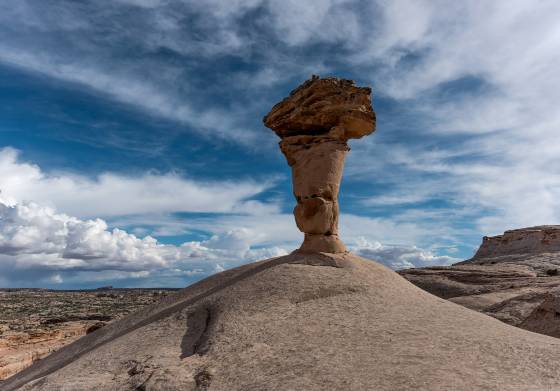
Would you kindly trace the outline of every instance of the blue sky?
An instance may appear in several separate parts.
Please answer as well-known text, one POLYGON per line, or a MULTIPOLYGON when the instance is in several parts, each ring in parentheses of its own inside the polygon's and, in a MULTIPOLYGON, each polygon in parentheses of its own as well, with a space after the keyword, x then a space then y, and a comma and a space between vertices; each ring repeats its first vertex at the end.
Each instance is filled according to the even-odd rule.
POLYGON ((56 1, 5 0, 0 7, 0 286, 89 287, 111 284, 117 286, 183 286, 218 271, 258 259, 285 254, 298 247, 301 237, 290 214, 293 207, 289 169, 277 146, 278 138, 260 122, 271 106, 312 74, 341 76, 372 87, 378 130, 367 138, 352 141, 341 192, 341 236, 352 250, 395 268, 447 264, 471 257, 483 237, 523 226, 560 223, 560 112, 557 108, 560 97, 560 5, 554 1, 499 1, 491 2, 319 0, 315 1, 213 0, 202 2, 175 0, 56 1))

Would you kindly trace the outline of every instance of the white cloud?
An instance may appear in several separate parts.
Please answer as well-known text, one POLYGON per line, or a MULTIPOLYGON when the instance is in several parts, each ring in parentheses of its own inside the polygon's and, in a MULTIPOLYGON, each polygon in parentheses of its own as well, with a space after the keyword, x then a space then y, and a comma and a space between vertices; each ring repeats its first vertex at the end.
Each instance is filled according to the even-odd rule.
POLYGON ((413 246, 384 245, 376 241, 369 241, 364 238, 358 238, 355 243, 351 248, 355 253, 363 257, 371 259, 380 262, 393 269, 399 269, 417 267, 426 267, 442 265, 449 265, 462 260, 448 256, 439 256, 428 250, 424 250, 413 246))
MULTIPOLYGON (((374 86, 375 95, 393 98, 398 112, 407 115, 407 122, 381 116, 378 135, 357 142, 348 161, 346 181, 368 177, 388 185, 380 195, 363 197, 364 214, 371 208, 408 208, 385 219, 348 215, 340 221, 345 240, 352 240, 368 231, 368 240, 409 246, 457 237, 456 221, 485 234, 500 233, 508 228, 560 222, 560 145, 557 141, 560 113, 556 107, 560 97, 560 24, 560 4, 556 1, 462 1, 358 1, 280 2, 253 0, 197 2, 122 0, 104 11, 110 15, 124 5, 150 13, 134 15, 117 34, 99 38, 95 12, 84 17, 77 8, 57 6, 54 11, 16 1, 5 3, 0 24, 19 31, 0 46, 0 60, 65 81, 76 82, 157 115, 182 121, 205 133, 251 140, 254 135, 237 126, 260 109, 270 89, 310 73, 310 66, 322 70, 351 70, 349 75, 374 86), (197 69, 151 57, 160 50, 168 50, 183 59, 196 55, 195 61, 205 65, 228 54, 253 65, 250 70, 216 73, 204 88, 192 81, 197 69), (137 47, 150 61, 122 59, 112 50, 122 44, 137 47), (235 96, 236 104, 213 104, 198 98, 206 93, 219 98, 225 90, 235 96), (436 200, 449 204, 437 210, 420 210, 414 205, 436 200), (64 45, 52 40, 52 32, 69 38, 64 45), (316 51, 319 44, 327 45, 327 52, 316 51), (186 14, 193 23, 185 23, 186 14), (195 31, 181 29, 187 25, 195 31)), ((0 170, 0 188, 5 188, 4 196, 19 200, 34 196, 35 200, 76 216, 112 216, 113 221, 133 221, 137 216, 121 218, 121 214, 151 213, 159 234, 175 234, 198 228, 228 240, 228 235, 246 235, 239 228, 251 230, 251 249, 281 245, 287 248, 301 239, 289 215, 280 213, 276 205, 246 200, 266 188, 250 182, 230 184, 233 196, 219 198, 223 183, 200 183, 171 174, 134 177, 108 174, 92 179, 66 173, 48 174, 4 151, 0 170), (238 216, 177 221, 163 214, 180 210, 242 213, 238 216), (181 189, 173 194, 165 189, 181 189), (125 196, 131 190, 136 197, 125 196)), ((223 251, 211 240, 193 245, 193 251, 223 251)))
POLYGON ((241 182, 225 181, 220 182, 198 181, 184 178, 175 173, 159 174, 148 173, 134 177, 111 173, 104 173, 93 179, 85 176, 63 172, 47 173, 36 165, 19 161, 17 150, 9 148, 0 149, 0 189, 5 202, 14 203, 18 201, 34 201, 40 204, 49 205, 63 212, 80 217, 105 217, 138 214, 182 212, 243 213, 271 213, 277 210, 277 205, 247 199, 255 196, 270 187, 273 183, 248 181, 241 182))
POLYGON ((64 282, 64 281, 60 274, 56 274, 52 276, 51 275, 50 280, 51 282, 56 284, 60 284, 64 282))
MULTIPOLYGON (((194 242, 193 252, 201 245, 217 252, 226 247, 230 253, 239 250, 243 253, 247 247, 251 247, 250 253, 262 253, 261 257, 255 254, 254 259, 259 259, 275 256, 274 248, 290 251, 298 247, 303 239, 303 235, 297 228, 292 214, 284 213, 282 214, 245 215, 227 215, 204 217, 193 217, 185 220, 171 216, 154 216, 150 218, 155 232, 179 235, 195 231, 211 232, 214 237, 202 242, 194 242)), ((453 226, 446 215, 446 211, 418 211, 410 210, 388 218, 370 217, 346 213, 340 215, 340 234, 343 242, 350 244, 364 240, 371 242, 391 243, 396 246, 409 248, 415 245, 424 248, 447 248, 461 244, 463 235, 473 234, 466 229, 462 230, 453 226)), ((145 219, 133 216, 113 220, 114 224, 125 227, 135 227, 145 219)), ((469 211, 453 210, 454 214, 471 217, 469 211)))
POLYGON ((560 99, 560 74, 556 71, 560 66, 560 28, 557 22, 560 12, 560 3, 546 0, 537 4, 522 1, 468 2, 455 3, 432 1, 396 1, 382 4, 378 9, 382 17, 371 39, 354 43, 354 50, 360 54, 350 58, 356 66, 374 64, 372 76, 379 92, 397 99, 403 114, 414 114, 414 124, 398 124, 396 129, 381 128, 378 133, 409 128, 400 141, 383 144, 374 139, 356 145, 357 164, 350 163, 350 171, 363 177, 367 175, 383 178, 391 185, 390 191, 368 199, 363 205, 374 207, 386 206, 415 207, 409 204, 443 200, 457 208, 472 210, 472 224, 483 234, 498 234, 507 229, 535 225, 560 223, 560 172, 555 168, 560 166, 560 145, 557 141, 560 124, 560 113, 555 107, 560 99), (413 144, 407 140, 415 136, 413 144), (410 11, 418 17, 410 17, 410 11))
MULTIPOLYGON (((3 47, 0 43, 0 61, 9 65, 23 68, 29 71, 41 73, 53 78, 61 79, 67 82, 76 83, 108 96, 113 99, 124 103, 139 107, 152 114, 175 120, 190 126, 191 130, 204 137, 216 137, 248 145, 257 141, 259 134, 252 129, 248 129, 240 124, 242 113, 214 106, 205 108, 195 107, 179 95, 168 90, 162 91, 162 84, 173 83, 173 80, 155 82, 148 80, 142 75, 133 76, 126 68, 119 72, 96 68, 84 63, 61 63, 61 60, 51 58, 49 54, 36 53, 18 49, 3 47)), ((164 73, 169 77, 180 70, 168 69, 164 73)))
POLYGON ((0 269, 4 276, 14 276, 15 280, 34 280, 38 276, 45 282, 60 284, 66 280, 66 275, 72 276, 80 272, 88 280, 97 280, 96 274, 108 279, 134 278, 138 279, 152 276, 181 278, 207 274, 220 268, 235 266, 265 257, 285 255, 287 251, 279 246, 253 247, 255 233, 242 228, 214 235, 208 240, 187 242, 179 246, 162 244, 150 236, 139 238, 120 229, 109 230, 104 220, 81 220, 34 203, 24 202, 9 206, 0 201, 0 269), (116 274, 106 274, 112 270, 116 274))
POLYGON ((220 227, 218 220, 228 215, 242 224, 271 215, 277 214, 277 205, 248 199, 268 188, 271 184, 250 182, 204 182, 185 179, 175 174, 158 175, 152 174, 130 177, 109 173, 93 178, 64 172, 46 173, 39 166, 19 161, 18 151, 5 147, 0 152, 0 269, 4 276, 13 277, 6 284, 28 282, 57 284, 108 279, 151 279, 152 284, 181 284, 185 278, 207 275, 217 267, 230 267, 258 259, 287 254, 286 249, 273 239, 274 230, 262 233, 253 226, 231 224, 220 227), (147 233, 168 230, 167 234, 183 234, 191 229, 201 230, 211 235, 208 239, 173 245, 162 244, 147 233), (170 217, 172 212, 210 212, 208 224, 191 224, 170 217), (110 229, 105 221, 99 218, 84 219, 84 217, 105 216, 114 219, 112 226, 118 226, 119 222, 130 223, 132 231, 144 236, 139 237, 117 228, 110 229))
MULTIPOLYGON (((137 280, 154 285, 181 284, 185 279, 202 276, 251 261, 284 255, 298 246, 304 236, 297 229, 291 214, 279 213, 276 207, 244 199, 264 189, 264 185, 246 184, 201 184, 174 176, 160 176, 150 175, 132 178, 109 174, 93 179, 68 173, 47 174, 36 165, 20 162, 14 149, 0 150, 0 182, 5 190, 0 196, 0 269, 11 283, 66 284, 81 281, 95 283, 110 280, 137 280), (176 245, 163 244, 147 234, 154 231, 162 235, 183 235, 193 230, 207 233, 209 238, 176 245), (227 212, 182 219, 167 212, 196 211, 227 212), (140 237, 118 228, 110 229, 105 221, 99 218, 85 219, 80 216, 94 214, 112 217, 112 226, 128 227, 140 237), (58 212, 55 208, 26 200, 29 195, 36 200, 61 207, 66 213, 58 212), (217 191, 228 187, 232 189, 224 196, 217 191), (182 193, 186 194, 179 202, 172 197, 182 193), (68 211, 76 211, 80 217, 73 217, 68 211)), ((341 237, 360 255, 376 258, 392 267, 406 267, 448 262, 450 258, 436 256, 413 246, 417 243, 431 244, 434 236, 447 243, 454 243, 447 225, 433 222, 420 225, 406 219, 395 220, 343 214, 341 218, 341 237), (393 246, 382 246, 379 242, 398 243, 393 246)))
POLYGON ((21 269, 40 267, 53 270, 115 270, 138 271, 166 266, 180 257, 178 250, 171 246, 160 245, 154 238, 148 236, 142 239, 118 229, 108 230, 107 225, 102 219, 82 220, 63 214, 56 213, 53 209, 40 206, 34 203, 23 203, 10 206, 0 203, 0 254, 14 256, 15 267, 21 269))
MULTIPOLYGON (((207 240, 186 242, 179 246, 165 245, 150 236, 139 238, 120 229, 110 230, 102 219, 82 220, 33 203, 20 203, 10 206, 0 202, 0 268, 5 276, 14 276, 16 281, 36 279, 37 274, 47 283, 60 284, 78 274, 86 281, 116 280, 125 278, 134 279, 159 278, 161 282, 170 277, 178 279, 185 277, 202 276, 255 260, 287 255, 290 248, 276 245, 260 246, 271 232, 259 232, 253 229, 239 228, 213 235, 207 240)), ((379 242, 361 237, 355 237, 350 248, 359 255, 379 261, 393 268, 417 267, 451 263, 458 260, 447 256, 437 256, 431 251, 423 250, 411 245, 383 245, 379 242)))
POLYGON ((316 42, 334 42, 344 40, 354 40, 358 38, 360 32, 356 10, 352 8, 352 1, 346 0, 319 0, 312 2, 293 0, 286 0, 281 2, 273 1, 266 2, 269 13, 270 24, 278 39, 290 45, 296 46, 316 42))

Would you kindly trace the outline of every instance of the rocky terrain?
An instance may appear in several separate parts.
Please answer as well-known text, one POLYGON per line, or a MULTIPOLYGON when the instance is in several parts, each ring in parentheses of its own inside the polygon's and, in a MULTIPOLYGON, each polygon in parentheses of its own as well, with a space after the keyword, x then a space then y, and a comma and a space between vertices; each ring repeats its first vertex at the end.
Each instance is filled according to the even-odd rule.
POLYGON ((155 302, 172 292, 171 290, 157 289, 106 289, 82 291, 60 291, 41 289, 0 289, 0 380, 5 379, 30 365, 35 361, 44 357, 86 334, 104 326, 108 323, 155 302))
MULTIPOLYGON (((41 391, 136 390, 151 391, 172 390, 191 391, 324 390, 417 390, 444 391, 500 390, 504 391, 560 389, 560 339, 525 331, 425 292, 384 266, 347 253, 337 234, 338 212, 338 193, 348 138, 365 136, 374 130, 374 116, 371 109, 369 89, 357 87, 351 81, 333 78, 320 79, 315 77, 295 90, 265 117, 265 123, 281 136, 280 146, 291 168, 297 204, 294 213, 298 227, 305 235, 300 249, 287 256, 260 261, 216 274, 154 304, 92 332, 34 364, 1 384, 2 390, 41 391)), ((510 272, 499 270, 502 276, 537 278, 537 272, 521 265, 513 265, 510 272)), ((555 303, 547 302, 541 308, 553 308, 555 303)))
POLYGON ((472 259, 447 267, 435 267, 403 270, 398 272, 411 282, 432 294, 496 318, 506 323, 532 331, 560 338, 560 226, 541 226, 507 231, 502 235, 491 237, 484 237, 482 245, 472 259))
POLYGON ((114 322, 61 349, 9 379, 1 386, 2 390, 42 391, 133 390, 207 390, 211 391, 258 390, 448 390, 461 391, 484 390, 560 390, 560 339, 528 332, 429 294, 378 263, 347 254, 313 254, 297 252, 291 255, 250 264, 212 276, 136 313, 114 322))

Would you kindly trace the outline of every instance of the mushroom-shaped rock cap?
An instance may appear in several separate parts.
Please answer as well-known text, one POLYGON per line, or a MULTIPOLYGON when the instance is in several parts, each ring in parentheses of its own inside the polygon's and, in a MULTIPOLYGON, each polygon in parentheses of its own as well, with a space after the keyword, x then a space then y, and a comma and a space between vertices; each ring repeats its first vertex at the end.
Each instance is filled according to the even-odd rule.
POLYGON ((320 78, 315 75, 291 92, 289 96, 274 106, 268 115, 263 120, 265 125, 275 131, 278 136, 282 138, 289 136, 304 135, 319 135, 328 133, 332 128, 337 127, 344 132, 332 132, 342 139, 359 138, 372 133, 375 129, 376 118, 372 108, 371 99, 371 89, 367 87, 357 87, 353 81, 334 77, 320 78))

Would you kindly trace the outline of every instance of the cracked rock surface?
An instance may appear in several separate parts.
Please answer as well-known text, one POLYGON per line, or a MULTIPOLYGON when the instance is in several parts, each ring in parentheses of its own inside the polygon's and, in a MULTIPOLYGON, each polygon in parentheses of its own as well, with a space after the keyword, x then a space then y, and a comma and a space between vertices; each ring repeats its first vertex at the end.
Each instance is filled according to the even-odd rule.
POLYGON ((289 96, 273 107, 269 114, 263 120, 265 125, 273 130, 281 138, 280 147, 292 170, 293 189, 297 204, 294 210, 295 219, 298 227, 305 235, 300 251, 311 252, 341 253, 347 250, 338 237, 338 217, 339 213, 338 196, 346 154, 350 149, 347 143, 348 139, 359 138, 371 134, 375 129, 375 116, 371 103, 371 89, 366 87, 357 87, 353 81, 331 77, 325 78, 313 77, 291 92, 289 96))
POLYGON ((451 390, 560 390, 560 340, 509 326, 492 318, 436 297, 412 285, 396 273, 377 263, 348 254, 309 254, 297 253, 250 264, 212 276, 138 312, 93 332, 42 360, 0 385, 1 390, 49 391, 130 390, 206 390, 210 391, 263 390, 451 390))

